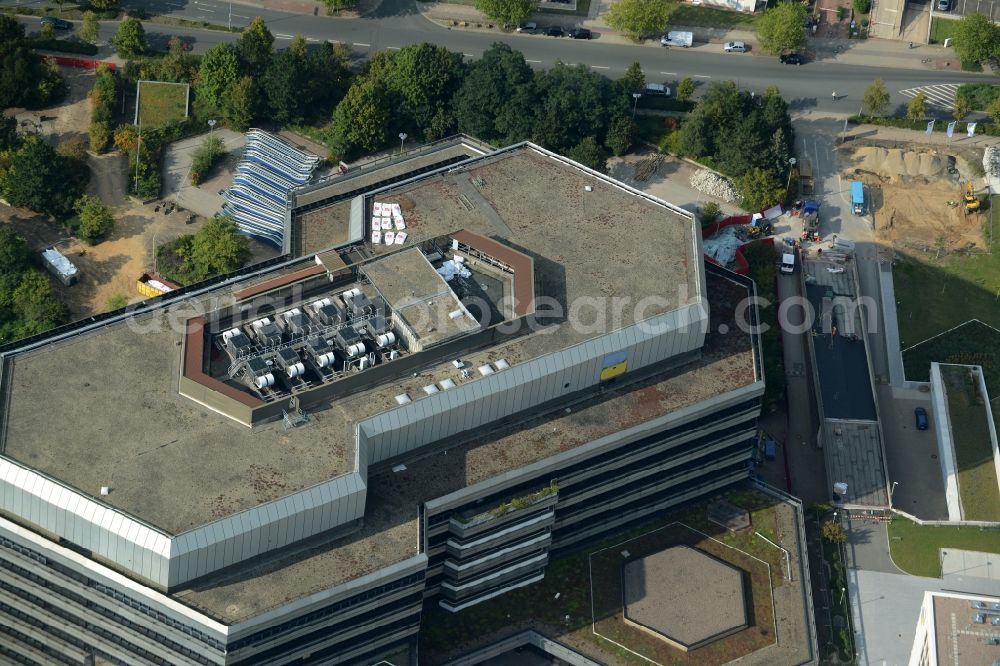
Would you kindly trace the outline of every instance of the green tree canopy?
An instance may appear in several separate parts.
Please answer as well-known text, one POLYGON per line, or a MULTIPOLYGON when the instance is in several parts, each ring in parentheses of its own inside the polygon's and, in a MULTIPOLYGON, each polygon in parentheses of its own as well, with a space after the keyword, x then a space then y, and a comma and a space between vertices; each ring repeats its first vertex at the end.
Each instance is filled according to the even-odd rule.
POLYGON ((1000 95, 992 101, 986 110, 989 115, 994 122, 1000 124, 1000 95))
POLYGON ((569 150, 567 156, 571 159, 592 169, 603 172, 606 172, 607 155, 603 148, 599 145, 593 136, 588 136, 581 140, 581 142, 569 150))
POLYGON ((242 67, 242 73, 255 77, 261 77, 271 58, 274 38, 263 19, 257 15, 241 34, 236 46, 242 67))
POLYGON ((875 116, 880 116, 885 114, 889 107, 890 103, 890 95, 882 79, 876 79, 865 91, 862 103, 862 110, 866 115, 875 116))
POLYGON ((618 115, 611 122, 607 134, 606 145, 613 155, 620 156, 626 153, 631 147, 633 143, 636 130, 635 124, 629 115, 618 115))
POLYGON ((435 140, 449 133, 454 124, 450 103, 452 97, 462 82, 465 72, 461 54, 425 42, 417 45, 405 47, 397 51, 388 72, 380 78, 383 85, 398 98, 404 116, 402 120, 408 128, 423 131, 425 140, 435 140))
POLYGON ((921 91, 908 101, 907 106, 907 118, 911 120, 919 120, 925 118, 927 114, 927 105, 925 93, 921 91))
POLYGON ((538 8, 540 0, 476 0, 475 5, 477 9, 490 19, 497 21, 506 26, 513 26, 529 18, 538 8))
POLYGON ((244 131, 249 128, 254 117, 255 95, 256 87, 252 77, 247 75, 239 78, 223 97, 221 111, 226 124, 236 131, 244 131))
POLYGON ((17 119, 11 116, 0 116, 0 152, 16 148, 19 144, 19 138, 17 132, 17 119))
POLYGON ((24 238, 9 224, 0 225, 0 275, 8 275, 20 273, 31 267, 31 253, 24 238))
POLYGON ((757 23, 757 32, 762 48, 769 53, 776 54, 784 50, 797 50, 803 48, 806 43, 806 34, 804 23, 807 11, 803 4, 790 2, 783 2, 774 4, 761 15, 757 23))
POLYGON ((89 0, 88 4, 93 8, 104 11, 117 9, 119 5, 119 0, 89 0))
POLYGON ((634 62, 630 64, 620 82, 625 92, 629 94, 638 92, 639 93, 644 91, 646 83, 646 78, 639 62, 634 62))
POLYGON ((455 96, 453 104, 459 130, 470 135, 503 145, 523 140, 530 137, 534 107, 534 73, 525 61, 522 54, 503 43, 494 43, 471 67, 455 96))
POLYGON ((184 269, 194 280, 198 281, 237 270, 245 264, 251 257, 249 238, 239 234, 235 221, 230 217, 222 216, 210 219, 193 237, 184 257, 184 269))
POLYGON ((687 101, 692 96, 695 90, 695 83, 691 77, 686 77, 680 81, 677 87, 677 96, 680 101, 687 101))
POLYGON ((601 142, 605 136, 607 124, 614 115, 628 112, 629 101, 619 94, 612 97, 612 85, 607 79, 593 72, 584 65, 566 65, 558 61, 555 66, 536 76, 536 86, 538 93, 533 131, 534 140, 547 148, 564 153, 579 145, 584 138, 590 136, 601 142))
POLYGON ((958 121, 962 121, 971 111, 971 102, 967 97, 961 96, 957 96, 955 100, 953 111, 953 117, 958 121))
POLYGON ((780 182, 773 174, 760 168, 755 168, 736 178, 734 184, 742 199, 742 207, 749 211, 760 211, 780 202, 784 197, 784 183, 780 182))
POLYGON ((4 198, 14 207, 23 207, 60 218, 67 216, 72 209, 73 202, 86 184, 88 171, 85 166, 76 164, 71 160, 60 155, 36 135, 32 134, 25 138, 20 147, 14 153, 1 185, 4 198))
POLYGON ((391 114, 385 103, 386 90, 380 81, 367 77, 361 77, 356 79, 334 111, 331 132, 331 150, 338 158, 351 158, 360 151, 372 151, 386 143, 388 134, 388 122, 391 114))
POLYGON ((99 32, 99 22, 96 15, 93 11, 88 10, 83 12, 83 20, 79 35, 81 40, 91 44, 96 44, 99 32))
POLYGON ((312 101, 303 94, 309 90, 308 82, 313 76, 305 50, 290 48, 274 55, 267 67, 262 84, 263 91, 267 98, 271 118, 281 124, 296 123, 301 121, 306 110, 310 108, 312 101))
POLYGON ((954 45, 962 61, 966 63, 981 63, 1000 56, 1000 27, 994 23, 987 17, 979 13, 975 13, 964 17, 958 21, 954 31, 954 45))
POLYGON ((127 59, 136 58, 144 54, 147 50, 147 46, 144 27, 138 19, 131 17, 126 17, 120 24, 117 33, 112 40, 112 44, 120 56, 127 59))
POLYGON ((666 30, 671 8, 670 0, 619 0, 613 4, 605 15, 605 19, 609 26, 624 33, 630 38, 636 41, 659 34, 666 30))
MULTIPOLYGON (((14 339, 39 334, 67 321, 69 314, 67 308, 54 294, 48 276, 37 270, 28 270, 21 273, 6 308, 0 301, 0 338, 14 339), (7 316, 1 313, 7 309, 7 316)), ((3 301, 7 299, 0 297, 3 301)))
POLYGON ((203 102, 216 109, 221 109, 224 94, 234 86, 239 77, 239 65, 236 48, 232 44, 226 43, 220 43, 207 51, 201 60, 196 91, 203 102))
POLYGON ((38 59, 26 44, 24 27, 12 16, 0 13, 0 108, 15 106, 38 107, 57 102, 65 93, 65 85, 59 75, 58 66, 52 67, 38 59))
POLYGON ((87 243, 93 245, 103 238, 113 229, 115 221, 112 210, 99 199, 88 195, 83 195, 74 203, 74 208, 77 213, 79 224, 77 231, 78 236, 87 243))

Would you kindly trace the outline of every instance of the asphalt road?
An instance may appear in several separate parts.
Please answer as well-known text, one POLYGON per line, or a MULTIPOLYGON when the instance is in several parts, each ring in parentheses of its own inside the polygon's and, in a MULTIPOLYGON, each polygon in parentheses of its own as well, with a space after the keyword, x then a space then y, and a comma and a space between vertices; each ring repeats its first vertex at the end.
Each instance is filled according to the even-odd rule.
MULTIPOLYGON (((821 59, 800 67, 782 65, 774 58, 749 54, 735 55, 704 49, 668 49, 634 45, 517 34, 499 35, 447 29, 424 18, 417 10, 413 0, 386 0, 374 14, 357 20, 295 14, 213 0, 129 0, 124 7, 142 7, 151 13, 189 20, 228 24, 231 6, 233 26, 244 26, 256 15, 263 16, 279 48, 298 34, 314 43, 326 40, 349 43, 362 55, 428 41, 476 59, 494 41, 504 41, 523 53, 527 61, 537 67, 548 67, 559 61, 571 64, 582 63, 609 77, 620 78, 630 63, 639 61, 649 80, 671 83, 690 75, 699 85, 715 80, 734 80, 743 88, 762 92, 768 85, 777 84, 794 110, 845 114, 857 112, 864 90, 876 76, 881 77, 891 91, 968 79, 968 74, 841 64, 821 59), (834 102, 831 93, 836 89, 839 98, 834 102)), ((202 52, 223 41, 234 41, 238 34, 146 22, 145 26, 152 46, 162 48, 172 34, 190 43, 194 52, 202 52)), ((101 41, 105 46, 116 28, 114 22, 102 22, 101 41)), ((30 31, 38 29, 38 18, 23 18, 30 31)), ((101 56, 111 55, 110 48, 103 46, 101 56)), ((3 0, 2 4, 15 4, 9 0, 3 0)))

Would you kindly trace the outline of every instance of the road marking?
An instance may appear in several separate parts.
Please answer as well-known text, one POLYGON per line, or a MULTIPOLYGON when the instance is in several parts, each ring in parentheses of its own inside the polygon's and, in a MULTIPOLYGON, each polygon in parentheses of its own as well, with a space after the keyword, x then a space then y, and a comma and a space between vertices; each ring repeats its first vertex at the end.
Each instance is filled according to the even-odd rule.
POLYGON ((537 64, 543 62, 539 60, 535 60, 527 59, 524 61, 531 63, 535 63, 537 64))
POLYGON ((170 7, 177 8, 183 8, 184 6, 183 4, 179 3, 171 3, 167 2, 166 5, 170 7))
POLYGON ((294 36, 285 34, 277 33, 275 33, 274 36, 280 39, 294 39, 294 36))
POLYGON ((203 6, 198 6, 198 11, 206 12, 215 13, 215 9, 213 9, 203 6))
POLYGON ((920 92, 924 93, 927 103, 948 110, 954 110, 955 99, 959 84, 940 84, 917 87, 899 91, 904 96, 910 98, 916 97, 920 92))
POLYGON ((365 47, 369 47, 372 45, 365 43, 352 43, 353 46, 365 47))
POLYGON ((466 53, 463 53, 464 58, 465 57, 470 57, 468 58, 476 57, 472 54, 466 53))
POLYGON ((674 72, 666 72, 660 71, 662 72, 658 72, 662 75, 672 76, 676 76, 678 74, 674 72))
POLYGON ((710 79, 713 77, 706 75, 698 75, 696 74, 691 76, 694 78, 710 79))
POLYGON ((306 37, 308 38, 305 38, 307 42, 311 42, 318 43, 324 41, 316 38, 306 37))
POLYGON ((248 21, 251 17, 243 15, 236 14, 232 14, 232 17, 235 18, 239 18, 248 19, 248 21))
POLYGON ((607 66, 601 66, 591 65, 592 68, 597 69, 607 70, 611 68, 607 66))
POLYGON ((388 50, 401 50, 401 47, 389 46, 385 48, 388 50))

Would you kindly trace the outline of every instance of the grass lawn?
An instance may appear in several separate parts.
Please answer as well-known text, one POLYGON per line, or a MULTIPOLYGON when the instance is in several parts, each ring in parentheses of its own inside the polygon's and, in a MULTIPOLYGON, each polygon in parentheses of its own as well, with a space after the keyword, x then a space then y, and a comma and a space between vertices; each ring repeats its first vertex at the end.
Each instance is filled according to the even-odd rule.
POLYGON ((911 575, 930 577, 940 577, 940 565, 938 548, 953 548, 981 552, 1000 553, 1000 529, 992 529, 968 527, 922 526, 900 517, 894 517, 889 526, 890 548, 892 558, 897 566, 911 575))
POLYGON ((187 116, 187 104, 188 88, 187 84, 179 84, 142 81, 139 85, 139 116, 142 126, 158 126, 173 122, 183 121, 187 116))
POLYGON ((946 38, 954 38, 954 33, 958 25, 958 21, 954 20, 943 19, 935 17, 931 19, 930 38, 930 43, 943 43, 946 38))
POLYGON ((670 24, 679 26, 692 27, 704 27, 750 29, 754 28, 758 15, 691 5, 686 3, 677 5, 670 15, 670 24))
POLYGON ((977 380, 973 383, 968 369, 956 366, 942 366, 942 378, 946 388, 958 473, 960 497, 964 518, 968 520, 1000 521, 1000 498, 987 419, 987 409, 980 394, 977 380))
POLYGON ((772 585, 778 588, 783 582, 783 559, 780 551, 753 535, 756 530, 770 539, 776 539, 776 515, 771 498, 746 490, 727 493, 724 499, 751 512, 752 529, 731 535, 707 520, 704 503, 665 513, 658 519, 580 551, 550 562, 543 580, 457 613, 451 613, 431 603, 424 610, 420 635, 420 651, 427 663, 442 663, 451 656, 529 627, 537 627, 550 634, 572 634, 573 643, 582 641, 619 656, 623 662, 647 665, 645 661, 592 634, 589 554, 679 521, 768 563, 772 585), (567 627, 565 621, 567 614, 571 618, 567 627))

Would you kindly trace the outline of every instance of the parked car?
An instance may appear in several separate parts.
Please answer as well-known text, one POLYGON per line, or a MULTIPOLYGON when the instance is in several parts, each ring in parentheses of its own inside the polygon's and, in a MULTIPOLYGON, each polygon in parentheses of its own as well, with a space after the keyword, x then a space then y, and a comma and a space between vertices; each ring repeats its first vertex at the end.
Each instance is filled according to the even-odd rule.
POLYGON ((70 30, 74 27, 72 23, 63 19, 51 16, 45 16, 41 18, 41 25, 48 25, 57 30, 70 30))
POLYGON ((574 28, 569 32, 569 37, 575 39, 584 39, 588 40, 592 38, 592 33, 589 29, 583 28, 574 28))
POLYGON ((670 96, 670 88, 666 84, 652 83, 647 83, 644 89, 644 94, 654 96, 670 96))
POLYGON ((950 11, 951 7, 951 0, 938 0, 937 5, 937 10, 939 11, 946 12, 950 11))
POLYGON ((534 34, 538 28, 537 23, 533 22, 523 22, 516 27, 516 32, 521 33, 534 34))
POLYGON ((745 42, 741 41, 732 41, 724 44, 724 51, 727 52, 743 53, 748 50, 745 42))
POLYGON ((788 65, 802 65, 804 62, 804 58, 801 54, 795 53, 790 53, 786 54, 783 54, 779 56, 780 63, 788 65))
POLYGON ((929 424, 927 412, 925 408, 921 407, 917 407, 914 411, 915 417, 915 422, 917 430, 928 430, 929 424))
POLYGON ((565 34, 563 28, 559 26, 550 26, 544 30, 544 35, 552 37, 563 37, 565 34))

